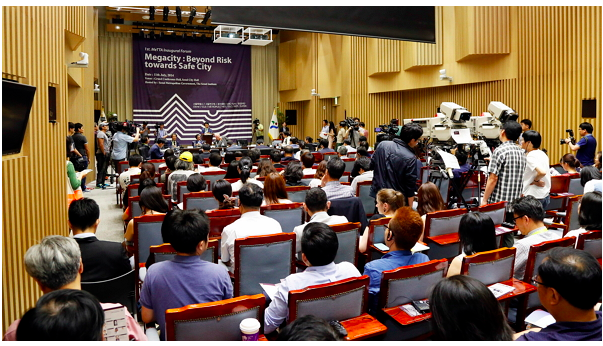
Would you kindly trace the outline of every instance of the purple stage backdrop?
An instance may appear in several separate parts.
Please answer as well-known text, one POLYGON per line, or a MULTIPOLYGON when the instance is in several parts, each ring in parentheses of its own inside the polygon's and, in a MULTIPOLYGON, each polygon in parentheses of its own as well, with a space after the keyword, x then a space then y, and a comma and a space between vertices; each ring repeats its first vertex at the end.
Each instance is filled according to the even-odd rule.
POLYGON ((250 46, 207 43, 140 39, 135 35, 133 39, 134 61, 134 103, 133 118, 136 123, 147 121, 153 130, 156 123, 163 122, 168 133, 177 133, 182 145, 188 146, 207 120, 214 132, 232 139, 251 139, 251 55, 250 46))

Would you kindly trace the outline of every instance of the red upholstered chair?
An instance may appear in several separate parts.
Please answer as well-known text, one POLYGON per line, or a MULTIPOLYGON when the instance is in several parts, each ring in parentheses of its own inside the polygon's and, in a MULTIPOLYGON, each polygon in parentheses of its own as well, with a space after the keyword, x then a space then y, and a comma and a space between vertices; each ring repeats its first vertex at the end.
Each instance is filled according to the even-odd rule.
POLYGON ((314 174, 306 174, 308 175, 304 175, 301 181, 303 182, 301 183, 309 184, 312 179, 314 179, 314 174))
POLYGON ((327 161, 335 157, 338 157, 338 154, 336 153, 324 153, 323 155, 323 159, 327 161))
POLYGON ((315 162, 319 163, 320 162, 323 160, 323 154, 319 152, 312 152, 313 157, 314 155, 315 161, 315 162))
POLYGON ((219 205, 218 201, 214 197, 212 192, 208 191, 202 192, 185 193, 183 196, 183 206, 184 210, 198 209, 203 211, 212 210, 218 209, 219 205))
POLYGON ((213 210, 206 213, 209 219, 210 225, 210 238, 221 237, 221 234, 224 228, 225 227, 240 218, 241 214, 238 208, 233 209, 213 210))
POLYGON ((575 248, 586 251, 593 255, 597 259, 601 260, 602 256, 602 230, 594 230, 579 234, 575 248))
POLYGON ((129 162, 127 161, 120 161, 118 164, 118 172, 116 173, 120 173, 120 174, 129 168, 129 162))
MULTIPOLYGON (((556 196, 552 195, 550 197, 550 201, 549 205, 544 209, 547 211, 551 211, 555 210, 560 211, 564 211, 567 203, 567 198, 573 196, 569 192, 570 174, 564 174, 560 175, 551 177, 551 187, 550 194, 557 194, 556 196)), ((556 213, 552 213, 552 215, 556 215, 556 213)))
POLYGON ((447 274, 448 262, 445 258, 420 264, 406 266, 382 272, 380 291, 378 299, 378 310, 377 315, 380 321, 389 328, 384 340, 412 340, 423 339, 430 334, 431 330, 430 321, 431 313, 412 317, 405 313, 400 307, 413 301, 428 298, 430 290, 447 274))
POLYGON ((370 191, 372 184, 372 180, 368 181, 363 181, 358 183, 356 187, 355 195, 360 198, 367 217, 371 217, 374 213, 376 203, 375 202, 375 198, 370 196, 370 191))
POLYGON ((159 172, 160 171, 159 166, 164 163, 165 163, 165 160, 163 159, 151 159, 153 160, 149 160, 146 162, 152 163, 155 167, 155 172, 159 172))
POLYGON ((261 214, 274 219, 280 223, 283 232, 293 232, 293 229, 303 223, 304 217, 303 203, 285 203, 283 204, 274 204, 261 206, 260 211, 261 214))
POLYGON ((481 252, 463 258, 462 263, 461 274, 473 277, 486 285, 491 285, 497 283, 502 283, 511 286, 513 281, 520 281, 513 278, 515 256, 516 252, 516 248, 505 248, 507 247, 494 250, 481 252))
POLYGON ((381 258, 385 254, 389 251, 386 250, 382 250, 376 247, 375 244, 380 243, 385 243, 384 234, 385 229, 384 226, 388 224, 391 219, 390 217, 385 217, 378 219, 369 221, 367 240, 367 251, 368 257, 367 262, 372 260, 381 258))
POLYGON ((351 172, 353 168, 355 160, 355 158, 345 158, 341 160, 345 163, 345 172, 351 172))
POLYGON ((211 186, 210 187, 214 185, 216 180, 223 179, 226 174, 226 172, 215 171, 211 171, 209 172, 203 172, 202 174, 203 176, 207 181, 211 182, 211 186))
POLYGON ((134 175, 130 175, 130 184, 139 184, 140 180, 140 174, 132 174, 134 175))
POLYGON ((309 186, 288 186, 284 189, 286 189, 289 199, 293 202, 297 202, 301 203, 305 202, 305 197, 310 188, 309 186))
MULTIPOLYGON (((135 197, 130 197, 128 201, 129 205, 130 215, 133 217, 141 216, 142 215, 142 211, 140 205, 140 196, 133 196, 135 197)), ((171 195, 163 195, 164 198, 168 204, 168 210, 172 209, 171 195)))
MULTIPOLYGON (((173 259, 176 254, 176 250, 168 242, 163 244, 150 246, 149 251, 150 253, 145 265, 147 268, 152 264, 164 261, 173 259)), ((207 248, 200 257, 201 259, 209 262, 218 263, 218 251, 219 239, 210 239, 207 248)))
POLYGON ((183 202, 183 196, 185 193, 189 193, 189 191, 187 187, 187 181, 180 181, 176 183, 177 192, 176 197, 177 195, 177 203, 179 203, 183 202))
MULTIPOLYGON (((579 214, 578 207, 580 202, 582 198, 582 195, 578 195, 576 196, 570 197, 567 206, 566 211, 557 213, 557 215, 563 218, 564 224, 568 225, 568 230, 572 230, 580 228, 579 221, 579 214)), ((565 232, 564 235, 565 237, 565 232)))
MULTIPOLYGON (((264 294, 259 294, 251 296, 243 296, 215 302, 189 305, 181 308, 166 310, 165 314, 166 318, 166 341, 241 341, 241 333, 239 327, 240 322, 246 318, 254 318, 258 320, 262 326, 264 322, 265 298, 264 294)), ((261 327, 260 332, 264 329, 261 327)))
POLYGON ((270 283, 275 284, 280 283, 280 280, 295 272, 295 257, 296 233, 276 233, 278 234, 255 236, 235 239, 234 248, 235 259, 234 266, 234 296, 263 293, 260 283, 270 283))
POLYGON ((435 259, 445 258, 450 259, 455 257, 461 253, 458 231, 460 220, 463 215, 467 213, 467 209, 453 209, 449 210, 438 211, 426 214, 424 234, 424 240, 430 248, 427 253, 430 258, 435 259))
POLYGON ((320 285, 310 286, 306 288, 289 292, 288 303, 289 312, 288 323, 293 322, 296 318, 307 315, 312 315, 327 320, 338 320, 346 329, 348 333, 346 340, 361 340, 385 333, 387 328, 367 313, 369 277, 365 275, 360 277, 356 277, 320 285))
POLYGON ((350 222, 336 225, 330 225, 331 229, 336 233, 339 244, 338 250, 334 262, 339 263, 343 261, 346 261, 356 265, 358 264, 358 236, 361 225, 359 222, 350 222))
POLYGON ((140 268, 143 267, 149 255, 149 248, 153 245, 160 245, 164 243, 161 232, 161 228, 165 215, 145 215, 134 218, 134 232, 133 241, 134 263, 136 275, 137 288, 136 291, 136 302, 139 298, 140 282, 140 268))
MULTIPOLYGON (((131 182, 131 184, 127 186, 128 192, 128 196, 130 197, 134 197, 138 196, 138 193, 139 183, 132 184, 131 182)), ((166 195, 167 194, 166 189, 166 184, 162 183, 159 183, 155 185, 162 190, 162 194, 166 195)))

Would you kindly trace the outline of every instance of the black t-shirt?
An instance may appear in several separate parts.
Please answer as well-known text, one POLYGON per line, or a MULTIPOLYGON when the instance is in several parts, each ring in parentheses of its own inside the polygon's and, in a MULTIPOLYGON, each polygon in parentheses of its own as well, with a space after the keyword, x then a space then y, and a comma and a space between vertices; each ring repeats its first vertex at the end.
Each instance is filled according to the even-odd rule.
POLYGON ((88 143, 86 138, 83 134, 79 133, 75 133, 72 137, 73 141, 74 141, 75 147, 82 156, 86 156, 86 151, 84 145, 88 143))
POLYGON ((375 214, 368 220, 375 220, 386 217, 385 215, 381 214, 375 214))

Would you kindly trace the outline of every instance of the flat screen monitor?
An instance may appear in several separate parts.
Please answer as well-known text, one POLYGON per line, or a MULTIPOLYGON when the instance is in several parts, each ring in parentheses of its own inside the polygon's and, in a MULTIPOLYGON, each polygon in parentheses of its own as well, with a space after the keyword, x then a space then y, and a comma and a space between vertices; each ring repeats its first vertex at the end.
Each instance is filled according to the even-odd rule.
POLYGON ((20 153, 31 110, 32 105, 36 90, 36 87, 19 83, 8 79, 2 79, 3 86, 2 95, 2 118, 3 122, 2 133, 2 155, 20 153))

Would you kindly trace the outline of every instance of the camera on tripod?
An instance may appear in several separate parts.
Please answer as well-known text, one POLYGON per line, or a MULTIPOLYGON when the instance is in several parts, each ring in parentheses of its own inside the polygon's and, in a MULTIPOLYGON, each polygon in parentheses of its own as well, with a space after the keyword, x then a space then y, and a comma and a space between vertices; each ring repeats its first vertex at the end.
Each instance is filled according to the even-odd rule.
POLYGON ((379 127, 375 129, 375 132, 380 132, 383 134, 389 135, 387 136, 392 139, 396 137, 396 136, 399 131, 399 127, 396 119, 392 119, 389 125, 384 124, 378 125, 379 127))
MULTIPOLYGON (((566 129, 566 133, 570 134, 569 135, 570 140, 573 145, 575 145, 576 144, 573 130, 571 129, 566 129)), ((566 144, 565 139, 560 139, 560 143, 561 145, 566 144)))
POLYGON ((260 121, 257 117, 252 123, 257 126, 258 125, 260 124, 260 121))
POLYGON ((110 130, 114 133, 118 131, 121 131, 125 129, 128 135, 132 135, 136 133, 136 128, 141 126, 142 125, 138 124, 128 121, 124 121, 126 122, 120 122, 110 123, 110 130), (111 125, 114 124, 113 126, 111 125))
POLYGON ((344 125, 349 127, 356 131, 360 130, 359 129, 359 124, 351 118, 347 118, 340 122, 340 124, 344 123, 344 125))

